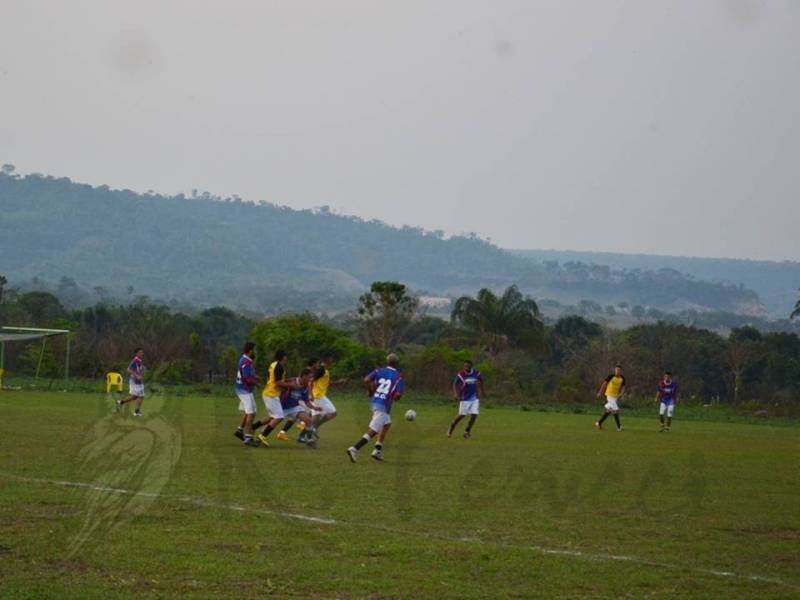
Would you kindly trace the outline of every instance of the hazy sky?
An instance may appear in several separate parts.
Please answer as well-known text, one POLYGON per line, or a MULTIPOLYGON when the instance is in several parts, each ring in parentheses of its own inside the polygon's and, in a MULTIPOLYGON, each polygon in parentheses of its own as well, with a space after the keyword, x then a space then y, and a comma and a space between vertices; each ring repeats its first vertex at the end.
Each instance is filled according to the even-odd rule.
MULTIPOLYGON (((362 1, 69 1, 0 0, 0 162, 12 162, 20 172, 42 172, 91 183, 170 193, 198 190, 265 200, 298 208, 326 205, 344 213, 455 233, 474 231, 503 246, 800 260, 800 0, 744 0, 362 1)), ((256 225, 242 234, 264 235, 256 225)))

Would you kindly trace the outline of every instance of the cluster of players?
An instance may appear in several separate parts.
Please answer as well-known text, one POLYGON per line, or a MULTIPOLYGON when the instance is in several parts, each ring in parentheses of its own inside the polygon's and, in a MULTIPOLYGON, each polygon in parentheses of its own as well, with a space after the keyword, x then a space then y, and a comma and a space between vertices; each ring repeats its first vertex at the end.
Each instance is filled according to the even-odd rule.
MULTIPOLYGON (((302 430, 296 440, 311 448, 318 448, 319 429, 337 416, 336 408, 327 395, 331 385, 346 383, 345 379, 332 380, 331 375, 332 355, 310 360, 296 377, 287 377, 287 353, 281 350, 276 352, 268 368, 265 383, 257 376, 254 364, 255 343, 247 342, 239 359, 235 381, 235 390, 239 400, 239 409, 243 414, 234 434, 247 447, 269 446, 269 437, 275 430, 278 440, 289 440, 288 433, 295 424, 302 430), (254 393, 257 386, 263 386, 262 397, 268 417, 256 421, 256 402, 254 393)), ((397 354, 392 353, 387 356, 385 365, 374 369, 362 379, 370 399, 372 414, 366 433, 345 451, 352 462, 357 461, 359 451, 377 437, 370 457, 383 461, 383 446, 390 427, 392 405, 404 394, 405 388, 397 354)), ((458 413, 448 427, 447 437, 451 437, 461 420, 469 417, 462 437, 469 439, 479 412, 480 398, 485 398, 483 375, 467 360, 452 382, 453 399, 458 402, 458 413)), ((613 415, 618 431, 622 431, 619 402, 625 393, 625 379, 621 365, 616 365, 613 372, 602 381, 597 396, 605 399, 604 412, 594 425, 601 430, 606 419, 613 415)), ((137 402, 133 415, 139 417, 144 396, 144 350, 137 348, 127 370, 129 377, 129 396, 116 402, 117 412, 128 402, 137 402)), ((660 432, 670 432, 679 387, 668 370, 659 382, 656 397, 659 407, 660 432)))

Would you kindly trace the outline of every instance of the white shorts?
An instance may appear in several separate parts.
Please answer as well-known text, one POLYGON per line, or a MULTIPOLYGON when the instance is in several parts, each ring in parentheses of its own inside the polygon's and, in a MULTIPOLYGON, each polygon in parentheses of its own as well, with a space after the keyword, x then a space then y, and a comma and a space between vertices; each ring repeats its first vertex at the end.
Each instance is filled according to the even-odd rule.
POLYGON ((376 432, 380 432, 384 426, 391 424, 391 418, 389 414, 383 411, 378 410, 374 410, 372 418, 369 425, 369 429, 376 432))
POLYGON ((674 402, 667 404, 661 401, 660 406, 659 415, 666 415, 671 418, 673 417, 675 405, 674 402))
POLYGON ((283 418, 295 420, 299 414, 307 412, 307 408, 299 405, 295 407, 289 408, 283 408, 283 418))
POLYGON ((145 397, 144 384, 142 383, 136 383, 129 379, 129 395, 137 397, 145 397))
POLYGON ((256 412, 256 403, 254 397, 252 393, 237 392, 237 395, 240 401, 239 406, 239 410, 243 412, 248 415, 254 415, 256 412))
POLYGON ((461 401, 459 404, 459 410, 458 414, 461 416, 472 415, 479 415, 479 398, 475 398, 467 401, 461 401))
POLYGON ((313 410, 312 413, 315 414, 328 414, 335 413, 336 409, 334 405, 327 396, 323 396, 322 398, 316 399, 312 402, 320 409, 318 410, 313 410))
POLYGON ((606 396, 606 403, 604 406, 606 410, 610 412, 615 413, 619 411, 618 398, 610 396, 606 396))
POLYGON ((284 418, 284 412, 280 401, 280 397, 272 397, 262 396, 266 409, 270 417, 280 419, 284 418))

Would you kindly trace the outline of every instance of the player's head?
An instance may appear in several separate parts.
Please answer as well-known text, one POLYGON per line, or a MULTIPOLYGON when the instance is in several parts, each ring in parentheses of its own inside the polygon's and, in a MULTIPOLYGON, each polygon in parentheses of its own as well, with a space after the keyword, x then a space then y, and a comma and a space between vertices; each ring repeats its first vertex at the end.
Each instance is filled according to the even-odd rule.
POLYGON ((254 342, 249 341, 244 344, 243 349, 243 354, 248 356, 253 357, 256 345, 254 342))
POLYGON ((312 373, 312 369, 308 367, 307 367, 303 369, 302 370, 300 374, 300 378, 303 383, 307 383, 312 373))
POLYGON ((144 353, 144 352, 143 348, 139 347, 136 347, 134 351, 134 355, 140 358, 143 357, 144 353))
POLYGON ((473 362, 470 360, 465 360, 463 364, 463 367, 465 371, 471 371, 473 367, 473 362))
POLYGON ((282 363, 286 361, 287 357, 287 355, 285 351, 281 350, 277 350, 274 355, 274 361, 282 363))
POLYGON ((394 353, 391 353, 387 356, 386 361, 387 365, 391 367, 397 367, 399 364, 399 359, 398 355, 394 353))
POLYGON ((622 365, 620 364, 616 364, 614 368, 614 372, 616 376, 620 376, 622 373, 622 365))
POLYGON ((663 376, 664 380, 668 382, 672 380, 672 373, 669 371, 665 371, 663 376))

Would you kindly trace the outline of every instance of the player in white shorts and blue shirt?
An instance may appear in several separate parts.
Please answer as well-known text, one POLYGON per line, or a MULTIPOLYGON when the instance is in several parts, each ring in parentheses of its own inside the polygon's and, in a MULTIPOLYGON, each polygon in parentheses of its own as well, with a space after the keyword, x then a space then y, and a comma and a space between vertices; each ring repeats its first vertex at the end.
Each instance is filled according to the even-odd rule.
POLYGON ((661 381, 659 381, 656 401, 660 403, 659 413, 660 423, 660 432, 670 432, 673 415, 679 392, 678 385, 672 378, 672 372, 666 371, 661 381))
POLYGON ((606 402, 604 406, 604 412, 600 419, 594 423, 598 429, 602 429, 602 424, 609 415, 613 415, 618 431, 623 431, 619 417, 619 407, 618 402, 624 394, 625 389, 625 378, 623 374, 621 365, 616 365, 613 373, 607 376, 603 381, 597 395, 599 399, 605 395, 606 402))
POLYGON ((255 344, 251 342, 246 342, 243 348, 243 353, 239 360, 235 382, 235 391, 239 400, 239 410, 244 413, 241 422, 234 435, 243 441, 246 446, 257 447, 261 444, 253 438, 253 423, 256 412, 256 404, 253 391, 257 381, 254 368, 255 344))
POLYGON ((387 356, 387 366, 374 370, 363 379, 369 393, 372 412, 372 417, 368 427, 368 431, 352 446, 345 451, 353 464, 357 461, 357 455, 359 450, 377 435, 378 439, 371 455, 377 461, 383 461, 382 449, 385 438, 391 425, 391 409, 394 402, 399 400, 404 390, 404 381, 401 373, 398 368, 400 360, 396 354, 392 353, 387 356))
POLYGON ((129 376, 129 395, 125 399, 116 401, 116 411, 119 412, 124 404, 132 401, 136 401, 136 407, 133 414, 136 418, 142 416, 141 407, 145 394, 143 379, 145 370, 143 362, 144 351, 140 347, 135 349, 133 357, 127 369, 129 376))
POLYGON ((482 374, 474 368, 471 360, 465 360, 463 366, 463 370, 456 375, 453 382, 453 389, 454 399, 459 402, 459 412, 448 428, 447 437, 451 437, 456 426, 466 415, 470 417, 463 436, 466 440, 471 437, 471 430, 479 413, 480 397, 485 397, 482 374))

